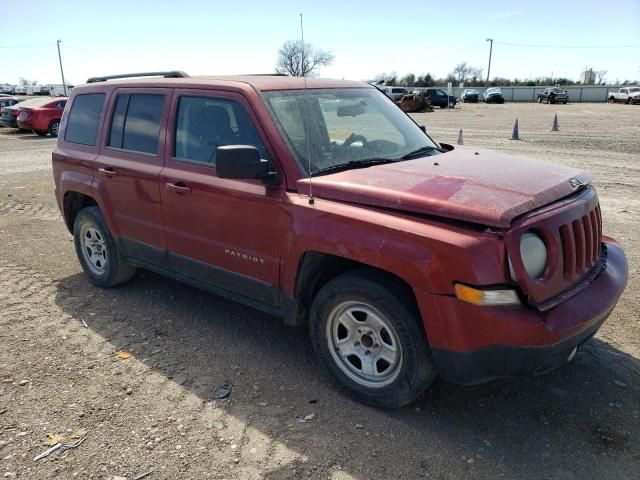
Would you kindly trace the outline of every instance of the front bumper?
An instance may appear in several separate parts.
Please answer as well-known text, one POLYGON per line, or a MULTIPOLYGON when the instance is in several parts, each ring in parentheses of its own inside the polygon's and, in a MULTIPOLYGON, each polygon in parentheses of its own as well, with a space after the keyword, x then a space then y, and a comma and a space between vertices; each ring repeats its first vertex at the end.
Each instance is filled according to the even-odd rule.
POLYGON ((544 312, 528 306, 506 307, 482 307, 461 301, 452 296, 420 294, 416 291, 420 308, 438 372, 446 380, 463 384, 475 384, 501 377, 538 375, 559 367, 570 360, 575 350, 594 335, 612 311, 625 287, 627 278, 627 262, 622 248, 611 239, 604 238, 608 251, 606 269, 580 292, 556 306, 544 312))

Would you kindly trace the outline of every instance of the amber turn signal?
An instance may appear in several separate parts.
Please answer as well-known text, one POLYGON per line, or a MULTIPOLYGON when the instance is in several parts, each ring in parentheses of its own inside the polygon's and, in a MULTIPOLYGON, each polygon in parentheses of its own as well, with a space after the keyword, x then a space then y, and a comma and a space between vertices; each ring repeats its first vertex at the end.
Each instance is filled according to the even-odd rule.
POLYGON ((454 285, 456 297, 461 300, 475 305, 486 306, 495 306, 516 305, 520 304, 519 298, 514 290, 508 289, 503 289, 499 290, 495 289, 480 289, 457 283, 454 285))

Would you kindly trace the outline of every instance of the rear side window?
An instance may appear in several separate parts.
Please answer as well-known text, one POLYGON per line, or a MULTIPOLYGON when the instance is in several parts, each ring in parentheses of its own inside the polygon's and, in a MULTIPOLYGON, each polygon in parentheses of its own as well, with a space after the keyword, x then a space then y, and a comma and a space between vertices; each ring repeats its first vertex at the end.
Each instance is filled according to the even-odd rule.
POLYGON ((105 98, 105 94, 101 93, 92 94, 78 95, 74 100, 69 116, 65 133, 65 140, 68 142, 91 146, 95 145, 100 118, 105 98))
POLYGON ((126 150, 156 155, 157 153, 160 127, 165 98, 164 95, 150 94, 119 94, 117 99, 113 115, 108 146, 126 150))

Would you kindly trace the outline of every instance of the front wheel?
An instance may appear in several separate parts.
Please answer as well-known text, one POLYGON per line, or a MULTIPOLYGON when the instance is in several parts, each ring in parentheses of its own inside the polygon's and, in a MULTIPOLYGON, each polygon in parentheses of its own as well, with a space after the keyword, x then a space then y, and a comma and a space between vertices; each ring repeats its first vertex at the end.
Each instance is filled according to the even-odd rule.
POLYGON ((436 376, 436 370, 417 309, 413 305, 413 299, 401 288, 383 274, 366 270, 345 273, 326 284, 317 295, 312 304, 310 314, 310 333, 315 352, 323 366, 342 388, 360 402, 376 407, 397 408, 412 402, 432 384, 436 376))
POLYGON ((79 260, 86 274, 94 285, 102 287, 111 287, 129 280, 135 274, 135 268, 127 264, 121 255, 109 231, 98 207, 94 206, 82 209, 75 218, 73 233, 76 252, 79 260))

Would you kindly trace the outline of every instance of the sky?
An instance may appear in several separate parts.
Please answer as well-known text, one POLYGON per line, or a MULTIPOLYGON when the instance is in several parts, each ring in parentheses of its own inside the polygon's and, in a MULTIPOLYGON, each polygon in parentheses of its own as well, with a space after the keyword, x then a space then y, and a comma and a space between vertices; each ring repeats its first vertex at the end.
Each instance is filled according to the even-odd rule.
POLYGON ((435 77, 445 77, 460 61, 481 68, 486 76, 489 51, 488 37, 494 39, 491 76, 527 78, 550 75, 578 80, 585 67, 608 71, 607 81, 640 79, 640 0, 621 0, 611 3, 589 0, 519 2, 514 0, 439 2, 428 1, 412 2, 322 0, 311 2, 248 0, 242 2, 193 0, 65 0, 60 3, 47 0, 32 0, 22 3, 10 0, 0 0, 0 83, 17 83, 20 77, 45 83, 61 83, 56 40, 61 39, 62 60, 66 78, 72 84, 82 84, 88 77, 115 73, 163 70, 182 70, 192 75, 258 73, 273 73, 278 50, 284 41, 300 39, 300 12, 303 16, 305 41, 336 56, 333 64, 320 70, 321 77, 369 80, 381 73, 395 72, 399 75, 431 73, 435 77))

